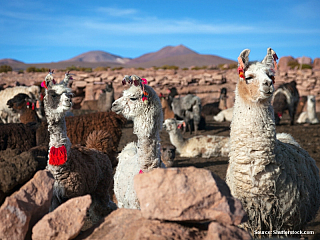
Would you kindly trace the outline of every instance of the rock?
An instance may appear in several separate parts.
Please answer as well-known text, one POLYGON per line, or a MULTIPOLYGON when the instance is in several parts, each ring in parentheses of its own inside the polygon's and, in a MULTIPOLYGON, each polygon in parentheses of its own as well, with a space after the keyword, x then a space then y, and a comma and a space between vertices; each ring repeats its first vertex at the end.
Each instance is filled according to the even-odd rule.
POLYGON ((87 211, 92 201, 90 195, 85 195, 85 196, 73 198, 61 205, 52 212, 43 217, 32 229, 32 240, 43 240, 48 239, 52 240, 57 239, 72 239, 78 235, 82 228, 84 224, 84 220, 86 216, 87 211))
POLYGON ((84 110, 92 110, 97 111, 98 107, 97 108, 98 102, 98 100, 85 100, 79 105, 81 105, 81 109, 84 110))
POLYGON ((297 60, 299 64, 306 64, 311 65, 312 61, 313 60, 309 57, 308 57, 302 56, 304 57, 299 57, 295 59, 297 60))
POLYGON ((87 84, 86 81, 73 81, 72 88, 74 89, 79 88, 86 87, 87 84))
POLYGON ((52 197, 54 180, 52 174, 48 171, 38 171, 33 178, 28 182, 17 192, 6 198, 0 209, 0 239, 4 240, 9 239, 28 239, 28 236, 31 236, 31 230, 35 223, 39 221, 44 215, 48 213, 49 205, 50 207, 52 197))
POLYGON ((279 60, 278 64, 278 68, 280 72, 283 71, 287 71, 289 69, 288 64, 291 61, 296 61, 293 57, 289 56, 285 56, 287 57, 281 57, 279 60))
POLYGON ((320 70, 320 58, 315 58, 313 64, 313 70, 320 70))
POLYGON ((251 235, 249 233, 242 229, 236 226, 229 225, 225 226, 221 224, 216 222, 212 222, 209 226, 208 232, 206 237, 205 240, 212 240, 210 239, 219 240, 244 240, 248 240, 252 239, 251 235))
POLYGON ((89 100, 94 100, 94 87, 93 83, 88 83, 86 86, 85 93, 85 97, 84 101, 89 100))
POLYGON ((72 100, 73 105, 72 106, 73 109, 79 109, 81 108, 81 104, 84 98, 85 97, 73 97, 72 100))
POLYGON ((140 204, 142 215, 146 218, 173 221, 217 221, 226 224, 232 224, 237 225, 247 220, 246 214, 242 207, 241 202, 231 196, 230 190, 225 182, 217 176, 208 170, 202 169, 198 169, 194 167, 180 168, 156 169, 148 173, 136 175, 134 178, 134 185, 140 204))
POLYGON ((109 216, 105 218, 103 222, 88 236, 80 239, 94 240, 95 239, 119 239, 123 240, 132 239, 155 239, 160 240, 173 239, 186 239, 184 240, 193 239, 204 239, 207 230, 200 230, 196 228, 192 227, 189 228, 176 223, 170 222, 162 222, 158 220, 149 220, 142 217, 141 211, 137 210, 129 209, 123 209, 123 208, 112 212, 109 216))

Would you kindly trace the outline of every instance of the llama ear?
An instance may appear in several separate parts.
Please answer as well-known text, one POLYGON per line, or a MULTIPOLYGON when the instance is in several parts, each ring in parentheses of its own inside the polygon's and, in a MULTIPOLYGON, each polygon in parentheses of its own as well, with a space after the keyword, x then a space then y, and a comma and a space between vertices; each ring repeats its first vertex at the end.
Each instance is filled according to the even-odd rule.
POLYGON ((274 50, 272 48, 268 48, 267 50, 267 54, 262 61, 262 63, 266 65, 269 69, 273 71, 276 70, 277 70, 277 63, 278 57, 274 50))
POLYGON ((243 50, 240 54, 238 58, 239 64, 243 66, 240 66, 245 70, 248 65, 249 61, 249 59, 250 49, 247 49, 243 50))
POLYGON ((70 79, 71 81, 73 79, 70 73, 70 71, 69 71, 65 73, 65 77, 64 78, 60 83, 61 84, 65 84, 63 85, 67 86, 70 79))
POLYGON ((184 121, 182 120, 176 120, 177 126, 185 124, 184 123, 184 121))
POLYGON ((45 80, 46 81, 42 82, 41 86, 45 87, 47 90, 50 86, 51 88, 55 83, 55 81, 52 74, 53 72, 52 70, 52 73, 49 69, 49 72, 47 76, 46 75, 45 80))

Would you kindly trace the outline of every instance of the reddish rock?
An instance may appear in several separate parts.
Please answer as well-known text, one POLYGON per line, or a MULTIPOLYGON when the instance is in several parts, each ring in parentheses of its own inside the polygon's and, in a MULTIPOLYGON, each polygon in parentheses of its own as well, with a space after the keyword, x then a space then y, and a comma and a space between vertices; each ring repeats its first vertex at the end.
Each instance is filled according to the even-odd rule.
POLYGON ((149 220, 142 217, 141 211, 137 210, 127 209, 118 209, 105 218, 103 222, 88 236, 84 237, 80 235, 78 239, 82 239, 93 240, 97 239, 102 240, 107 239, 119 239, 124 240, 131 239, 155 239, 160 240, 173 239, 182 239, 186 240, 191 239, 195 240, 198 239, 204 239, 207 230, 200 230, 194 227, 190 227, 183 226, 179 224, 171 222, 163 222, 156 220, 149 220))
POLYGON ((320 58, 315 58, 313 64, 313 70, 320 70, 320 58))
POLYGON ((228 225, 226 226, 216 222, 211 222, 213 223, 210 223, 207 235, 205 239, 208 240, 214 239, 215 240, 248 240, 252 239, 251 235, 249 233, 242 229, 236 226, 228 225))
POLYGON ((140 202, 141 210, 142 214, 145 218, 174 221, 217 221, 226 224, 232 224, 237 225, 245 221, 247 217, 240 201, 231 196, 230 190, 225 182, 216 175, 207 170, 192 167, 180 168, 156 169, 148 173, 136 175, 134 179, 134 184, 137 195, 140 202))
POLYGON ((287 71, 289 69, 288 64, 291 61, 298 61, 296 60, 292 57, 291 56, 287 56, 285 57, 281 57, 279 60, 278 65, 278 69, 281 71, 287 71))
POLYGON ((84 224, 84 220, 86 216, 87 209, 89 208, 92 201, 90 195, 86 195, 81 197, 73 198, 69 200, 50 213, 45 216, 33 227, 32 232, 32 240, 43 240, 48 239, 52 240, 57 239, 72 239, 78 235, 80 231, 84 224))
POLYGON ((0 239, 4 240, 8 239, 28 239, 31 233, 31 230, 35 223, 41 219, 48 211, 51 201, 52 196, 54 179, 51 173, 45 170, 43 171, 38 171, 33 178, 28 182, 17 192, 6 198, 0 209, 0 239))
POLYGON ((297 60, 299 64, 306 64, 311 65, 312 61, 313 60, 309 57, 308 57, 302 56, 304 57, 299 57, 295 59, 297 60))

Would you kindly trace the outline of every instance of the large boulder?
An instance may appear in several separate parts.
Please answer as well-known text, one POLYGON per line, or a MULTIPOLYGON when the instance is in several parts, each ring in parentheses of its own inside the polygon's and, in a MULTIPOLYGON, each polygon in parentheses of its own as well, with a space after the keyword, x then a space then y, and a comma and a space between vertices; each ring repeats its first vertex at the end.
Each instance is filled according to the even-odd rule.
POLYGON ((136 175, 134 179, 134 185, 140 204, 142 214, 144 218, 172 221, 203 222, 210 221, 216 221, 221 223, 237 225, 247 220, 247 216, 240 201, 232 196, 229 188, 223 180, 208 170, 191 167, 186 168, 173 168, 163 169, 159 168, 147 173, 136 175))
POLYGON ((154 239, 161 240, 172 239, 170 240, 180 239, 191 240, 204 239, 206 234, 206 230, 201 230, 197 228, 184 226, 177 223, 171 222, 162 222, 158 220, 150 220, 143 218, 141 211, 137 210, 129 209, 119 209, 114 211, 107 217, 104 220, 89 236, 79 236, 79 239, 95 240, 96 239, 119 239, 123 240, 134 239, 154 239))
POLYGON ((79 197, 70 199, 52 212, 43 217, 32 229, 32 240, 44 240, 48 239, 52 240, 67 239, 72 239, 78 235, 84 224, 87 211, 92 201, 90 195, 87 195, 79 197))
POLYGON ((31 229, 46 213, 47 215, 50 206, 53 192, 53 187, 54 179, 51 173, 45 170, 37 172, 33 178, 28 182, 17 192, 6 198, 5 201, 0 208, 0 239, 5 240, 13 239, 20 240, 29 239, 31 235, 31 229))

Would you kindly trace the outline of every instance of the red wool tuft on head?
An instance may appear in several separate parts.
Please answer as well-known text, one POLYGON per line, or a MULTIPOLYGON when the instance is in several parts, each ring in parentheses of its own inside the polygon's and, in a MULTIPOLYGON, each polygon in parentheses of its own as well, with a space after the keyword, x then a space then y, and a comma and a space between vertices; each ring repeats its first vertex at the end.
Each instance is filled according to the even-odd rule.
POLYGON ((64 164, 67 160, 67 152, 65 147, 64 145, 58 148, 57 148, 53 146, 51 147, 49 155, 49 163, 50 165, 59 166, 64 164))

